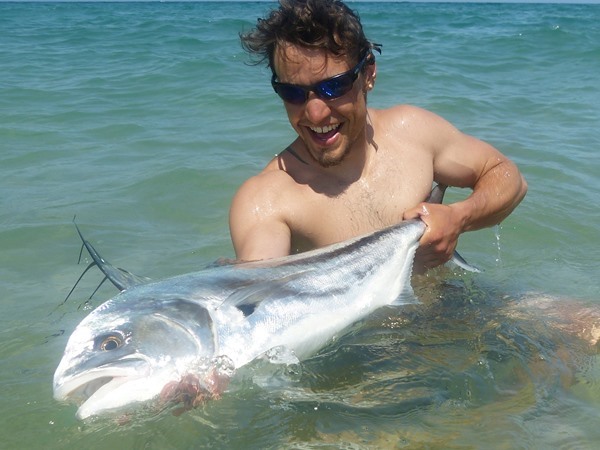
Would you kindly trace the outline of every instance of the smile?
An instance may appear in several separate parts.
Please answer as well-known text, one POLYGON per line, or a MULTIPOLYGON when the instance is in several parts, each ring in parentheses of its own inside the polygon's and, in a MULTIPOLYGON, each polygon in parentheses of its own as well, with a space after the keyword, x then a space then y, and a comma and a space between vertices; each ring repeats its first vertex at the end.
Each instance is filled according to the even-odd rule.
POLYGON ((336 125, 331 125, 323 127, 309 127, 312 131, 316 133, 321 134, 329 133, 339 128, 340 124, 334 124, 336 125))

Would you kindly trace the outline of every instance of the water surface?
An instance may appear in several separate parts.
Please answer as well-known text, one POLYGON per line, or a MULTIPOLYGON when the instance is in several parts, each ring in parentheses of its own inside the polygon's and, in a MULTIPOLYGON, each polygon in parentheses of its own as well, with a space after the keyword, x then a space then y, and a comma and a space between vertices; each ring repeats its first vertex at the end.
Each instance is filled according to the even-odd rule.
MULTIPOLYGON (((300 366, 276 370, 257 364, 241 372, 224 399, 180 417, 162 415, 119 426, 110 420, 82 424, 74 418, 75 408, 52 400, 51 379, 69 334, 90 308, 116 292, 104 285, 87 307, 84 303, 102 277, 89 274, 66 305, 59 306, 85 265, 77 265, 79 243, 72 221, 74 216, 88 238, 115 265, 155 278, 196 270, 218 258, 233 256, 227 228, 228 205, 237 187, 294 138, 265 68, 248 65, 237 37, 270 7, 270 3, 0 3, 0 281, 2 286, 0 439, 4 448, 450 448, 592 448, 599 439, 600 394, 598 362, 579 341, 547 325, 547 314, 523 304, 541 298, 574 308, 580 304, 600 306, 599 194, 600 52, 600 8, 596 5, 536 5, 355 3, 370 39, 383 44, 376 87, 368 100, 374 108, 406 102, 427 108, 501 149, 520 166, 530 185, 528 197, 500 227, 463 235, 459 244, 462 255, 486 271, 472 278, 445 272, 431 275, 418 286, 422 307, 383 310, 300 366)), ((455 189, 447 194, 451 200, 466 194, 455 189)))

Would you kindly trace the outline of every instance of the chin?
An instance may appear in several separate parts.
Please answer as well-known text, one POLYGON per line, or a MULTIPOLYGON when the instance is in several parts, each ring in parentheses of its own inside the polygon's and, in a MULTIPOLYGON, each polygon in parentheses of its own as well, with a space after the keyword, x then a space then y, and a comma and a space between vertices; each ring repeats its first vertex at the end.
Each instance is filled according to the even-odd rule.
POLYGON ((331 155, 327 153, 322 154, 318 161, 318 162, 322 167, 327 168, 338 166, 344 161, 349 152, 346 149, 342 154, 338 155, 331 155))
POLYGON ((340 165, 342 161, 342 159, 322 159, 317 162, 321 165, 320 166, 324 168, 328 168, 335 167, 340 165))

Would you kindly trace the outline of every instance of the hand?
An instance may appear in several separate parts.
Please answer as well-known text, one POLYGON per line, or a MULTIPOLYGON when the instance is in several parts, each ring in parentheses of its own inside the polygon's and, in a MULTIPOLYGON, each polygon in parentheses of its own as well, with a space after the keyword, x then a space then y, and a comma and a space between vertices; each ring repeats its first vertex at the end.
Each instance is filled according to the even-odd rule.
POLYGON ((422 268, 432 268, 445 263, 451 259, 455 250, 460 232, 460 226, 451 206, 427 203, 423 202, 413 208, 404 211, 403 220, 420 218, 425 223, 427 227, 420 241, 420 245, 415 256, 415 270, 419 271, 422 268))
POLYGON ((221 394, 226 389, 230 377, 220 374, 215 370, 211 370, 203 379, 192 373, 185 374, 179 381, 173 381, 166 384, 163 388, 159 396, 160 404, 164 406, 178 406, 171 411, 173 415, 178 416, 205 403, 210 400, 219 399, 221 394))

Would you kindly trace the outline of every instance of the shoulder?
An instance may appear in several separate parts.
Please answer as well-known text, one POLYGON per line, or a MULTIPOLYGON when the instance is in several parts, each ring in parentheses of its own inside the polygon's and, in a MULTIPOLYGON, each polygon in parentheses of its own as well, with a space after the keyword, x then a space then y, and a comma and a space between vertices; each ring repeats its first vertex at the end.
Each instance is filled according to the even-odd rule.
POLYGON ((282 195, 285 195, 292 187, 294 183, 292 179, 285 171, 277 169, 273 169, 270 163, 263 171, 256 175, 249 178, 240 186, 233 199, 231 209, 234 210, 242 210, 244 209, 255 210, 259 207, 263 214, 269 211, 274 212, 274 208, 279 209, 278 205, 282 202, 282 195))
POLYGON ((413 105, 398 105, 385 110, 381 110, 376 113, 379 118, 379 129, 387 134, 390 130, 394 130, 394 138, 401 142, 407 143, 423 151, 431 152, 432 155, 445 150, 455 143, 461 141, 464 136, 456 127, 444 118, 435 113, 413 105))
POLYGON ((281 170, 268 170, 268 166, 265 170, 244 182, 235 194, 230 206, 229 217, 230 232, 237 258, 243 260, 252 260, 269 258, 289 254, 291 232, 288 224, 289 220, 289 209, 290 187, 289 176, 281 170))
POLYGON ((391 152, 403 158, 425 158, 432 159, 439 150, 447 146, 448 142, 456 137, 457 131, 451 124, 437 114, 416 106, 403 104, 384 109, 369 111, 375 133, 376 139, 383 149, 398 150, 391 152))
POLYGON ((417 106, 406 104, 401 104, 386 109, 370 110, 370 113, 374 116, 376 121, 389 125, 391 124, 415 127, 427 127, 433 125, 438 125, 450 126, 452 125, 440 116, 428 110, 417 106))

